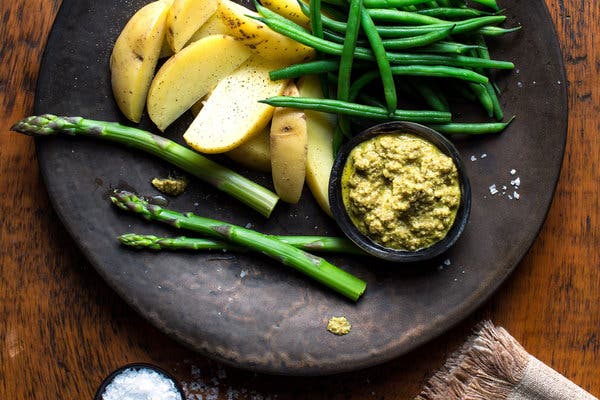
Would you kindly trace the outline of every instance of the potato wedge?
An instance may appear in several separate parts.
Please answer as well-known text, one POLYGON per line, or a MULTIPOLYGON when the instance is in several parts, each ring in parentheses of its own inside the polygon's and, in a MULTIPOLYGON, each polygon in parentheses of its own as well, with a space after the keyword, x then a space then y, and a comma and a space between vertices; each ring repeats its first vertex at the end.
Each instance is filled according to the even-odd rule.
POLYGON ((296 0, 262 0, 261 3, 263 6, 280 15, 306 28, 310 27, 310 20, 302 11, 296 0))
POLYGON ((216 11, 217 7, 217 0, 174 0, 167 17, 167 25, 166 38, 172 50, 176 53, 182 49, 194 34, 216 11))
POLYGON ((150 3, 136 12, 128 22, 117 39, 110 58, 111 83, 114 96, 118 106, 126 118, 134 122, 139 122, 146 102, 146 98, 163 43, 166 19, 170 2, 161 0, 150 3))
MULTIPOLYGON (((332 216, 330 207, 328 194, 330 173, 334 162, 332 142, 336 124, 336 115, 307 110, 306 113, 308 137, 308 145, 306 169, 306 181, 308 186, 319 205, 328 215, 332 216)), ((323 97, 319 78, 315 76, 307 76, 300 81, 299 86, 300 95, 304 97, 314 97, 318 98, 323 97)))
MULTIPOLYGON (((270 137, 271 163, 272 176, 275 189, 281 200, 290 203, 297 203, 301 196, 306 174, 307 146, 307 125, 306 116, 303 110, 289 108, 277 107, 274 111, 271 123, 270 137)), ((283 95, 298 97, 300 94, 295 84, 289 83, 283 95)))
POLYGON ((229 0, 219 0, 217 11, 218 14, 228 29, 228 34, 236 37, 252 49, 255 53, 263 58, 289 64, 307 61, 314 58, 316 54, 314 49, 301 44, 285 36, 273 31, 261 22, 248 17, 248 15, 260 16, 257 13, 246 8, 229 0))
POLYGON ((271 81, 269 77, 269 71, 280 68, 281 64, 266 60, 254 55, 233 73, 219 82, 197 116, 184 134, 184 138, 191 147, 200 152, 207 153, 221 153, 231 150, 261 131, 268 123, 272 115, 274 107, 257 102, 263 99, 281 94, 287 84, 287 80, 277 81, 271 81))
POLYGON ((216 34, 228 34, 228 29, 217 14, 215 13, 195 32, 189 40, 190 42, 194 42, 204 37, 216 34))
POLYGON ((229 74, 250 57, 251 53, 247 47, 233 37, 225 35, 211 35, 189 45, 165 62, 156 75, 151 85, 148 94, 147 105, 149 116, 161 131, 167 127, 214 87, 218 82, 229 74))
POLYGON ((270 131, 269 127, 265 127, 262 131, 237 147, 225 153, 226 156, 238 163, 252 169, 260 171, 271 172, 270 144, 270 131))

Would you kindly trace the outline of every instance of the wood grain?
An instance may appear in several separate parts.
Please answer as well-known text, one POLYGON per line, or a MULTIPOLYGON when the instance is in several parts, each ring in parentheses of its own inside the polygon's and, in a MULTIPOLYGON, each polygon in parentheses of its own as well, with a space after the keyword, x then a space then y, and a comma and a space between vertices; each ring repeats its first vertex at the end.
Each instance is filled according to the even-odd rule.
POLYGON ((570 118, 566 155, 555 199, 539 238, 516 271, 494 296, 472 316, 442 337, 392 362, 363 371, 330 377, 297 379, 256 375, 222 366, 197 354, 192 354, 141 319, 107 287, 76 248, 53 211, 39 174, 33 140, 7 132, 11 123, 31 113, 38 69, 47 36, 61 1, 43 0, 0 2, 3 23, 0 27, 0 105, 0 216, 0 399, 91 398, 103 377, 115 368, 129 362, 145 361, 155 363, 173 372, 185 385, 189 399, 410 399, 417 393, 428 376, 441 366, 445 357, 463 341, 476 323, 486 317, 505 327, 535 356, 595 395, 600 396, 600 208, 597 191, 600 180, 599 156, 600 152, 600 53, 594 40, 600 33, 600 10, 594 2, 579 0, 547 1, 560 38, 568 77, 570 118))

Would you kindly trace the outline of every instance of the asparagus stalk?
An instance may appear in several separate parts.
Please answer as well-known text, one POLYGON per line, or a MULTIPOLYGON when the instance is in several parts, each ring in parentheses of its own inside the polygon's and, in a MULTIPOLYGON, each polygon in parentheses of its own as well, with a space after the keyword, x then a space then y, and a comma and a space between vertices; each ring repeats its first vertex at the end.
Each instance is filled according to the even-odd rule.
POLYGON ((111 201, 119 208, 138 214, 148 220, 162 222, 174 227, 197 232, 210 237, 222 240, 260 252, 293 268, 356 302, 366 288, 366 283, 360 279, 336 267, 325 260, 264 234, 232 224, 206 218, 190 213, 184 214, 151 204, 132 193, 123 191, 115 191, 111 197, 111 201))
MULTIPOLYGON (((118 237, 118 240, 124 245, 138 249, 169 250, 245 250, 242 247, 233 245, 224 241, 202 238, 197 238, 181 236, 173 238, 167 237, 160 237, 153 235, 147 235, 132 233, 128 233, 118 237)), ((301 249, 305 251, 312 251, 362 255, 366 254, 348 240, 344 238, 337 237, 317 236, 285 236, 267 235, 272 238, 301 249)))
POLYGON ((48 136, 60 134, 88 136, 100 138, 126 145, 146 152, 159 157, 221 190, 251 207, 266 217, 270 215, 278 200, 277 195, 271 191, 219 164, 173 141, 146 131, 116 123, 86 119, 79 117, 64 117, 46 114, 26 118, 13 125, 12 130, 32 136, 48 136))

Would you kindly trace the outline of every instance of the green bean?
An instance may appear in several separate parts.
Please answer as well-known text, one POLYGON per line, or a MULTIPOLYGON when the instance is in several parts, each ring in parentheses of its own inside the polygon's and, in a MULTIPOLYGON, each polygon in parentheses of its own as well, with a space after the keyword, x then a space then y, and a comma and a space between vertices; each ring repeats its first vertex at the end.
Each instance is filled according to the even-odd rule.
POLYGON ((463 19, 484 16, 491 14, 483 11, 471 8, 464 8, 440 7, 438 8, 432 8, 420 10, 417 11, 418 14, 442 19, 463 19))
POLYGON ((449 112, 450 110, 449 105, 447 100, 439 88, 435 89, 432 84, 424 81, 416 81, 411 83, 416 90, 430 107, 435 110, 449 112))
MULTIPOLYGON (((445 23, 447 24, 442 24, 419 26, 400 27, 390 26, 379 26, 378 31, 382 37, 404 37, 429 32, 432 30, 438 30, 445 29, 453 25, 453 23, 445 23)), ((474 31, 484 27, 487 28, 491 25, 503 22, 507 18, 504 16, 487 16, 485 17, 478 17, 456 22, 454 27, 453 34, 462 34, 474 31)), ((493 29, 492 34, 502 34, 493 29)))
MULTIPOLYGON (((339 63, 337 89, 337 100, 348 102, 349 95, 352 67, 356 45, 356 41, 360 30, 361 20, 362 0, 351 0, 348 15, 347 31, 346 32, 339 63)), ((351 136, 351 130, 349 120, 342 115, 338 116, 338 126, 344 135, 351 136)))
POLYGON ((364 6, 367 8, 393 8, 408 7, 408 6, 420 4, 428 2, 430 0, 364 0, 364 6))
POLYGON ((391 9, 371 8, 373 9, 368 9, 368 13, 373 20, 405 24, 417 25, 447 24, 451 22, 412 12, 402 11, 391 9))
POLYGON ((487 36, 500 36, 506 34, 515 32, 523 28, 520 26, 515 27, 511 28, 503 28, 495 26, 485 26, 474 32, 487 36))
POLYGON ((310 6, 309 4, 310 14, 310 24, 313 35, 318 37, 323 38, 323 27, 321 17, 321 0, 310 0, 310 6))
POLYGON ((354 102, 358 97, 364 88, 375 79, 378 75, 376 71, 370 71, 365 73, 353 82, 350 88, 349 97, 349 101, 354 102))
MULTIPOLYGON (((389 68, 393 75, 445 78, 451 78, 478 83, 485 83, 489 81, 487 77, 470 69, 435 65, 430 66, 426 65, 394 65, 389 68)), ((287 79, 297 78, 306 75, 319 74, 336 71, 339 67, 339 62, 332 60, 322 61, 315 61, 299 64, 273 71, 269 74, 272 80, 287 79)), ((378 71, 369 71, 376 77, 378 71)))
POLYGON ((442 133, 459 135, 463 134, 468 135, 473 135, 486 134, 499 133, 503 131, 511 124, 515 118, 514 115, 508 122, 482 123, 461 123, 439 124, 428 124, 429 127, 442 133))
POLYGON ((459 54, 463 54, 468 52, 473 49, 476 49, 480 46, 474 45, 469 45, 456 42, 439 42, 417 48, 415 48, 412 50, 416 52, 433 53, 440 53, 459 54))
POLYGON ((341 129, 339 125, 340 124, 336 124, 332 140, 332 147, 334 160, 336 158, 339 151, 344 141, 344 134, 341 129))
MULTIPOLYGON (((337 32, 329 30, 324 30, 324 38, 330 41, 337 43, 343 44, 344 40, 344 35, 341 34, 337 32)), ((368 46, 368 41, 359 38, 356 43, 358 47, 359 46, 364 47, 368 46)))
POLYGON ((413 122, 428 123, 449 123, 451 120, 451 114, 446 112, 433 111, 427 110, 403 110, 397 109, 390 115, 385 108, 369 106, 336 100, 317 98, 306 98, 287 96, 275 96, 259 102, 278 107, 287 107, 312 110, 330 113, 335 113, 372 119, 380 119, 401 120, 413 122))
MULTIPOLYGON (((504 117, 502 107, 496 94, 495 86, 492 82, 488 82, 483 85, 491 98, 494 111, 494 116, 496 120, 501 121, 504 117)), ((480 35, 476 38, 476 42, 479 46, 477 50, 472 50, 472 52, 482 58, 489 59, 490 55, 484 38, 480 35)), ((479 70, 478 73, 484 73, 484 70, 479 70)))
POLYGON ((488 83, 483 84, 492 102, 493 108, 493 114, 497 121, 501 121, 504 117, 503 110, 495 91, 494 86, 491 82, 486 82, 488 83))
POLYGON ((337 92, 338 100, 346 101, 348 100, 349 84, 351 77, 352 64, 354 60, 354 54, 356 46, 356 42, 360 28, 361 18, 362 0, 351 0, 350 9, 348 15, 348 22, 345 37, 340 56, 338 78, 338 90, 337 92))
POLYGON ((364 104, 369 105, 376 107, 383 108, 384 104, 378 99, 365 93, 361 93, 358 97, 364 104))
MULTIPOLYGON (((411 26, 378 26, 377 31, 383 37, 409 37, 446 29, 455 25, 453 34, 461 34, 471 32, 490 25, 497 24, 505 21, 506 16, 489 16, 473 18, 454 23, 450 22, 442 24, 411 26)), ((342 33, 346 32, 347 28, 347 23, 335 20, 323 15, 322 19, 324 27, 342 33)), ((500 35, 509 31, 503 28, 496 28, 498 29, 488 30, 490 35, 500 35)), ((308 8, 304 5, 299 5, 304 14, 309 14, 308 8)))
POLYGON ((313 75, 325 73, 337 70, 339 67, 339 62, 336 60, 318 60, 299 64, 294 64, 290 66, 269 72, 270 79, 273 81, 284 79, 298 78, 305 75, 313 75))
POLYGON ((346 6, 346 1, 344 0, 321 0, 325 3, 334 5, 339 6, 346 6))
POLYGON ((451 34, 455 26, 452 26, 444 30, 435 31, 412 37, 404 38, 388 39, 381 41, 386 50, 395 50, 406 49, 425 46, 439 41, 445 38, 451 34))
MULTIPOLYGON (((310 0, 310 16, 309 20, 310 20, 311 31, 316 37, 323 38, 323 26, 321 18, 321 0, 310 0)), ((324 97, 329 97, 329 87, 326 76, 320 75, 319 78, 320 80, 322 93, 324 97)), ((317 57, 321 59, 322 54, 318 54, 317 57)))
POLYGON ((369 41, 377 63, 384 91, 384 95, 388 111, 391 115, 397 107, 397 95, 393 77, 389 61, 386 55, 386 50, 383 45, 382 41, 376 30, 376 27, 370 15, 365 9, 361 7, 361 21, 363 26, 363 30, 369 41))
MULTIPOLYGON (((489 36, 498 36, 519 30, 522 27, 506 28, 491 26, 505 21, 506 16, 498 15, 491 15, 489 16, 477 17, 455 22, 447 22, 443 24, 424 25, 416 26, 378 26, 378 33, 383 37, 410 37, 425 34, 434 31, 444 30, 456 24, 453 34, 462 34, 477 31, 482 34, 489 36)), ((347 23, 336 20, 322 14, 321 19, 324 27, 336 32, 345 33, 347 29, 347 23)), ((302 11, 306 16, 310 16, 310 11, 308 6, 300 0, 298 3, 302 11)))
POLYGON ((492 117, 494 114, 494 107, 492 99, 489 94, 487 90, 483 84, 469 83, 469 87, 475 95, 483 107, 486 111, 489 117, 492 117))
MULTIPOLYGON (((413 64, 418 65, 434 65, 459 66, 505 69, 513 69, 515 65, 511 62, 494 60, 487 60, 478 58, 459 55, 446 56, 448 55, 426 54, 394 53, 389 52, 385 54, 391 63, 401 65, 413 64)), ((275 31, 291 38, 301 43, 327 54, 340 56, 343 50, 343 46, 339 44, 316 37, 305 31, 302 27, 289 21, 275 18, 252 17, 264 23, 275 31)), ((363 60, 374 60, 374 56, 371 50, 363 48, 355 48, 354 57, 363 60)))
POLYGON ((483 5, 491 8, 495 10, 499 10, 499 8, 496 2, 496 0, 472 0, 472 1, 483 5))
POLYGON ((453 78, 478 83, 483 83, 488 82, 488 78, 469 69, 441 66, 431 66, 409 65, 407 66, 392 66, 391 70, 394 75, 415 76, 437 77, 442 78, 453 78))

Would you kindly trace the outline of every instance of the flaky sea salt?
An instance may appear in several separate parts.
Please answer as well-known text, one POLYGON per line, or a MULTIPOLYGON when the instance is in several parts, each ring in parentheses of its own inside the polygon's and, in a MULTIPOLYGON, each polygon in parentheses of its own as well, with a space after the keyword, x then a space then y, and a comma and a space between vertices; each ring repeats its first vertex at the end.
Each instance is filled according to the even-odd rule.
POLYGON ((102 400, 183 400, 173 381, 167 377, 149 368, 128 368, 113 378, 113 379, 106 387, 102 395, 102 400))

